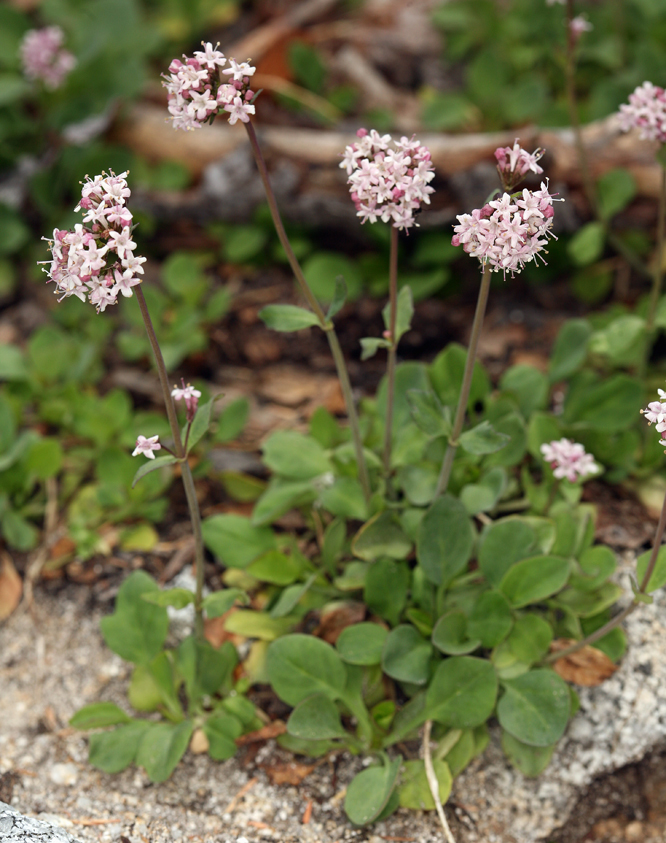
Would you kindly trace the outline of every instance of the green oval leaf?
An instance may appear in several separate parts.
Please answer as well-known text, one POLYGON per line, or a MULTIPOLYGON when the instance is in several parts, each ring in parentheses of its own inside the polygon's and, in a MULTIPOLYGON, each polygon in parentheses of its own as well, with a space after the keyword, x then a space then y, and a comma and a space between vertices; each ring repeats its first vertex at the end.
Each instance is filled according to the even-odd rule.
POLYGON ((453 610, 440 617, 435 626, 432 633, 432 643, 442 652, 448 655, 462 655, 470 653, 479 648, 481 642, 479 638, 474 639, 468 633, 467 619, 463 611, 453 610))
POLYGON ((569 560, 562 557, 544 555, 525 559, 514 564, 502 579, 499 588, 509 601, 513 608, 517 608, 542 601, 561 590, 565 585, 569 576, 571 564, 569 560))
POLYGON ((292 332, 319 325, 319 319, 313 312, 304 308, 293 305, 283 304, 285 305, 276 304, 264 307, 258 314, 260 319, 265 323, 268 328, 282 332, 292 332))
POLYGON ((382 659, 382 668, 386 674, 399 681, 420 685, 424 685, 428 681, 432 648, 429 642, 425 640, 412 625, 403 624, 395 628, 389 633, 383 648, 382 659))
POLYGON ((378 818, 388 803, 396 784, 398 774, 403 760, 399 758, 379 766, 370 767, 357 774, 348 787, 344 805, 345 811, 350 820, 357 825, 361 826, 372 822, 378 818))
POLYGON ((437 668, 426 693, 426 704, 429 717, 453 728, 465 729, 477 726, 485 722, 491 715, 495 705, 498 687, 498 682, 493 667, 487 660, 468 656, 446 658, 437 668))
POLYGON ((177 725, 162 723, 153 726, 144 736, 137 751, 136 762, 138 766, 143 766, 151 781, 157 783, 162 782, 168 779, 186 750, 193 731, 193 723, 188 719, 177 725))
POLYGON ((518 561, 527 557, 533 552, 536 539, 535 531, 522 520, 515 518, 508 518, 492 523, 482 534, 478 560, 480 568, 488 581, 494 586, 498 586, 509 569, 518 561))
POLYGON ((323 694, 315 694, 301 701, 292 712, 287 723, 287 728, 290 735, 306 740, 322 740, 346 737, 347 734, 340 721, 340 715, 333 701, 327 696, 323 694))
POLYGON ((117 596, 114 614, 102 619, 100 623, 101 632, 108 647, 127 661, 137 664, 146 664, 161 651, 168 629, 168 615, 165 608, 151 605, 142 598, 145 593, 158 593, 159 589, 154 580, 144 571, 139 570, 132 573, 121 586, 117 596))
POLYGON ((99 702, 84 707, 74 714, 68 723, 73 727, 77 729, 83 730, 108 727, 114 725, 131 723, 132 719, 115 704, 111 702, 99 702))
POLYGON ((91 765, 107 773, 114 774, 122 771, 134 762, 140 742, 147 732, 156 725, 146 721, 135 721, 108 732, 92 734, 89 738, 89 761, 91 765))
POLYGON ((382 653, 388 634, 388 630, 376 623, 364 622, 345 627, 339 636, 335 645, 342 659, 349 664, 368 666, 381 663, 382 653))
POLYGON ((554 671, 547 669, 536 669, 510 680, 503 680, 505 691, 497 706, 498 719, 503 728, 520 741, 530 746, 546 747, 557 742, 564 732, 569 718, 571 696, 567 685, 554 671))
POLYGON ((438 585, 448 582, 464 568, 471 554, 474 538, 474 532, 471 521, 462 503, 457 499, 447 494, 437 499, 428 510, 420 523, 417 535, 417 558, 428 580, 438 585))
POLYGON ((268 647, 267 662, 269 680, 274 690, 283 701, 294 706, 310 695, 321 693, 334 700, 343 697, 346 681, 346 669, 338 653, 328 644, 320 639, 302 634, 291 634, 275 641, 268 647))

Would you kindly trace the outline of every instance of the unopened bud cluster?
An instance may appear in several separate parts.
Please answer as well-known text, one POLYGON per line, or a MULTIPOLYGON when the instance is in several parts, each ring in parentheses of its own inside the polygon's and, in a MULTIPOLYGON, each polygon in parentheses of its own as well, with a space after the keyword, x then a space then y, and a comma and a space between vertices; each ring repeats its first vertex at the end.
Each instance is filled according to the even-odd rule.
POLYGON ((510 192, 523 180, 527 173, 531 171, 537 175, 543 173, 543 168, 537 163, 543 155, 543 150, 538 148, 531 154, 521 147, 516 138, 513 147, 496 148, 494 155, 497 161, 497 169, 505 191, 510 192))
POLYGON ((629 97, 629 103, 622 104, 619 111, 620 127, 625 131, 635 128, 640 129, 640 139, 657 140, 662 143, 666 143, 666 90, 647 81, 637 87, 629 97))
POLYGON ((416 224, 414 218, 422 202, 429 204, 429 195, 435 191, 429 184, 435 176, 429 150, 413 137, 409 139, 404 137, 394 142, 389 134, 381 136, 376 130, 359 129, 357 133, 358 141, 346 147, 340 167, 347 170, 351 196, 362 222, 369 221, 373 223, 380 219, 400 230, 408 229, 416 224))
POLYGON ((132 288, 142 281, 136 276, 144 272, 142 265, 146 258, 133 255, 136 244, 132 239, 133 216, 125 204, 130 194, 124 173, 117 176, 113 173, 98 175, 93 179, 86 177, 81 199, 74 211, 84 211, 83 224, 76 224, 73 231, 54 229, 52 240, 48 240, 53 260, 40 262, 50 266, 45 271, 56 286, 55 292, 61 299, 74 295, 83 301, 88 299, 100 313, 109 305, 116 304, 119 293, 128 298, 132 295, 132 288))
POLYGON ((76 59, 71 53, 63 48, 64 34, 61 28, 57 26, 52 26, 39 29, 29 30, 24 36, 20 46, 20 53, 24 74, 28 79, 42 81, 47 89, 56 90, 63 82, 65 78, 76 65, 76 59))
POLYGON ((599 469, 592 456, 586 452, 583 445, 563 437, 560 441, 554 440, 547 444, 542 444, 540 450, 545 460, 550 463, 555 478, 560 479, 565 478, 571 482, 575 482, 578 477, 583 478, 590 474, 596 473, 599 469))
POLYGON ((228 112, 229 124, 234 125, 238 120, 247 123, 256 108, 251 102, 255 94, 250 88, 250 80, 256 69, 247 62, 239 63, 233 58, 228 59, 210 43, 202 43, 204 50, 195 52, 193 57, 183 56, 183 61, 174 58, 169 67, 169 75, 163 75, 163 84, 168 92, 168 108, 174 128, 186 130, 198 129, 220 112, 228 112))

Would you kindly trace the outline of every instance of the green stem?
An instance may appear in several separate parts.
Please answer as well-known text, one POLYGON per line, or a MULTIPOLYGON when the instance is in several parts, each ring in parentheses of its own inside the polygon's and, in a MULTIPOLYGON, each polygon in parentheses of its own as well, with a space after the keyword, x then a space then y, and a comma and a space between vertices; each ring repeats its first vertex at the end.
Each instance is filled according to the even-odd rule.
POLYGON ((657 308, 662 287, 663 273, 663 256, 666 214, 666 169, 662 164, 661 171, 661 186, 659 204, 657 234, 657 244, 653 277, 653 283, 650 295, 646 325, 646 332, 649 338, 653 331, 657 308))
POLYGON ((555 478, 552 486, 550 490, 546 505, 544 511, 544 517, 548 517, 548 515, 553 504, 558 490, 561 484, 561 480, 559 478, 555 478))
POLYGON ((359 422, 346 363, 333 324, 328 320, 305 278, 299 263, 294 253, 285 230, 269 178, 267 169, 252 122, 248 121, 245 126, 258 170, 261 178, 274 226, 295 278, 305 298, 318 320, 321 328, 325 331, 334 360, 346 407, 358 468, 359 478, 367 504, 370 500, 371 494, 369 478, 363 447, 359 422))
POLYGON ((470 337, 466 361, 458 404, 452 430, 442 465, 436 491, 436 497, 447 491, 454 458, 459 443, 458 441, 462 430, 470 392, 480 333, 485 313, 489 293, 491 276, 490 267, 487 263, 484 267, 476 309, 470 337))
POLYGON ((622 623, 641 603, 639 596, 646 595, 646 590, 655 568, 666 525, 666 495, 665 495, 652 549, 647 568, 639 586, 633 601, 617 615, 601 627, 580 641, 562 650, 550 654, 543 660, 546 664, 554 662, 596 642, 622 623))
POLYGON ((168 419, 174 442, 174 451, 181 468, 181 475, 189 510, 195 544, 195 561, 196 579, 195 602, 195 633, 199 639, 203 639, 203 612, 202 607, 204 576, 204 553, 200 512, 193 478, 181 437, 176 410, 169 385, 167 371, 141 286, 137 285, 134 290, 153 353, 166 409, 168 419))
POLYGON ((397 351, 396 327, 397 317, 397 300, 398 296, 397 285, 398 263, 398 229, 392 226, 391 231, 389 269, 389 323, 388 328, 390 345, 388 350, 387 373, 387 395, 383 457, 384 474, 387 479, 390 475, 395 383, 395 378, 397 351))

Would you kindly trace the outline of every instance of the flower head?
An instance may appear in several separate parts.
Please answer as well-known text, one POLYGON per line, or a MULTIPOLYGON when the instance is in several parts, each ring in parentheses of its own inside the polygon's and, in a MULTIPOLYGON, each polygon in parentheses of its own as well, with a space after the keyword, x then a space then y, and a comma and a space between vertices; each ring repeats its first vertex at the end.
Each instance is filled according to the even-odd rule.
POLYGON ((561 479, 565 478, 574 483, 578 477, 583 478, 598 471, 599 467, 594 461, 592 456, 586 453, 583 445, 563 437, 560 441, 554 440, 547 444, 542 444, 540 450, 545 460, 551 464, 555 478, 561 479))
POLYGON ((173 127, 186 130, 196 129, 223 112, 229 112, 229 121, 232 126, 239 120, 247 124, 256 107, 250 102, 254 95, 250 88, 250 80, 256 69, 247 62, 238 63, 233 57, 229 59, 210 43, 202 42, 203 50, 195 52, 193 57, 183 56, 183 61, 174 58, 169 67, 169 75, 163 75, 163 84, 168 92, 168 108, 173 127))
POLYGON ((357 133, 358 141, 346 147, 340 167, 347 170, 351 196, 363 224, 367 221, 373 223, 380 219, 384 222, 391 222, 394 227, 403 230, 416 225, 414 217, 420 209, 421 202, 430 203, 429 195, 435 191, 429 184, 435 176, 429 150, 414 138, 403 137, 394 143, 390 135, 381 136, 374 130, 359 129, 357 133))
POLYGON ((512 276, 522 270, 524 265, 538 256, 543 260, 541 253, 548 242, 548 236, 554 237, 551 231, 554 213, 552 204, 555 198, 549 191, 547 183, 542 183, 539 191, 527 190, 511 195, 504 193, 500 198, 469 214, 458 215, 459 224, 454 229, 453 246, 461 245, 468 254, 479 259, 483 266, 489 265, 491 271, 502 271, 505 276, 508 271, 512 276))
POLYGON ((24 73, 27 78, 33 80, 41 80, 47 88, 53 90, 60 87, 66 77, 76 64, 76 59, 71 53, 62 48, 64 34, 61 28, 57 26, 50 26, 38 30, 34 29, 27 31, 20 45, 20 53, 24 73))
POLYGON ((628 131, 633 128, 640 129, 640 139, 657 140, 662 143, 666 143, 666 93, 664 89, 647 81, 637 87, 629 97, 629 104, 621 104, 619 112, 620 125, 623 131, 628 131))
POLYGON ((571 19, 569 26, 569 30, 574 42, 576 42, 584 32, 590 31, 594 28, 592 23, 582 14, 571 19))
POLYGON ((136 442, 136 447, 131 456, 136 456, 141 453, 151 459, 156 459, 153 452, 161 449, 162 447, 158 440, 160 436, 156 435, 149 438, 139 435, 136 442))
MULTIPOLYGON (((646 408, 639 411, 647 420, 649 425, 654 423, 657 431, 660 433, 666 432, 666 391, 658 388, 659 401, 650 402, 646 408)), ((659 440, 660 444, 666 446, 666 438, 659 440)))
POLYGON ((516 138, 513 147, 496 148, 494 155, 497 161, 497 167, 504 190, 511 192, 530 170, 537 175, 542 173, 543 169, 537 164, 544 152, 539 148, 530 154, 520 146, 516 138))
POLYGON ((133 255, 136 244, 132 239, 132 215, 125 203, 131 192, 127 185, 126 172, 117 176, 113 172, 86 179, 81 192, 81 199, 75 210, 84 212, 83 223, 77 223, 72 231, 56 229, 50 242, 52 260, 40 262, 50 266, 44 270, 55 284, 55 292, 61 299, 74 295, 84 301, 88 299, 100 313, 116 302, 119 294, 128 297, 132 296, 132 288, 141 282, 137 275, 143 274, 142 264, 146 258, 133 255))

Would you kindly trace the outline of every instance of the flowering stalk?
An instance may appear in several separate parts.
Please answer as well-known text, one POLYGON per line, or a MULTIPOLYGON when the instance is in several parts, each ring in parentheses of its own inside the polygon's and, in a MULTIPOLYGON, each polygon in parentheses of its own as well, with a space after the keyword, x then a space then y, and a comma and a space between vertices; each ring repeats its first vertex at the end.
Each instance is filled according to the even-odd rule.
POLYGON ((491 266, 487 262, 484 266, 478 299, 468 347, 466 361, 458 403, 452 429, 440 472, 435 495, 438 496, 445 493, 448 487, 453 462, 459 443, 459 439, 463 426, 470 392, 480 333, 484 317, 489 293, 491 277, 491 266))
POLYGON ((398 338, 396 336, 397 312, 397 300, 398 296, 397 285, 398 255, 398 229, 392 226, 390 244, 389 273, 389 315, 388 340, 390 344, 388 350, 387 373, 387 398, 383 458, 384 474, 387 479, 390 475, 394 401, 398 338))
POLYGON ((181 437, 175 405, 169 385, 166 367, 142 290, 139 286, 135 292, 155 361, 168 419, 174 443, 174 453, 181 467, 181 476, 188 506, 195 544, 195 567, 196 575, 195 598, 195 633, 199 638, 203 638, 203 615, 202 604, 205 567, 204 562, 204 551, 200 512, 193 478, 181 437))
MULTIPOLYGON (((666 174, 664 154, 666 139, 666 90, 649 82, 645 82, 637 87, 629 97, 629 102, 621 105, 619 111, 620 125, 623 131, 638 129, 640 139, 660 142, 662 146, 657 154, 657 159, 661 166, 661 184, 658 215, 656 251, 646 325, 647 334, 649 340, 654 330, 654 324, 659 297, 661 293, 663 273, 663 257, 666 211, 666 174)), ((649 345, 646 345, 646 356, 649 352, 649 345)))
POLYGON ((285 231, 260 147, 250 118, 255 112, 253 101, 256 95, 251 88, 251 79, 256 69, 247 62, 238 63, 235 59, 226 57, 210 43, 202 43, 204 50, 195 52, 193 57, 183 56, 184 62, 174 58, 169 67, 169 75, 164 77, 164 85, 169 93, 168 106, 174 128, 194 130, 213 120, 217 114, 228 112, 229 123, 233 125, 239 120, 244 123, 262 182, 275 228, 299 287, 327 337, 336 368, 346 406, 358 468, 359 479, 367 503, 370 499, 371 490, 357 413, 345 360, 332 322, 328 320, 305 278, 285 231))
MULTIPOLYGON (((435 177, 429 150, 415 138, 404 137, 394 142, 389 134, 381 135, 375 130, 361 128, 356 133, 357 141, 347 146, 340 167, 346 170, 351 196, 362 224, 369 222, 373 224, 379 220, 392 225, 389 265, 389 293, 388 316, 382 347, 387 347, 387 399, 383 456, 384 473, 387 478, 390 474, 397 348, 400 336, 409 326, 398 324, 398 291, 397 286, 398 232, 416 226, 415 216, 419 211, 422 202, 430 203, 430 195, 434 190, 429 183, 435 177)), ((370 353, 374 353, 379 345, 375 345, 370 353)), ((366 348, 363 359, 369 356, 366 348)))
MULTIPOLYGON (((554 196, 550 194, 547 183, 542 182, 539 191, 523 189, 522 193, 506 193, 469 214, 457 215, 459 225, 454 227, 453 246, 462 245, 465 252, 478 259, 484 269, 470 338, 458 405, 436 488, 436 496, 446 493, 468 402, 480 334, 487 303, 492 272, 516 274, 521 272, 525 264, 539 257, 542 261, 548 236, 554 236, 551 231, 554 213, 553 206, 554 196)), ((513 189, 529 170, 538 175, 544 171, 538 164, 542 150, 529 154, 515 141, 513 148, 498 148, 495 153, 499 173, 504 189, 513 189)))
POLYGON ((575 26, 576 19, 574 12, 574 0, 566 0, 566 38, 565 79, 566 95, 570 121, 574 135, 583 186, 589 204, 595 216, 598 216, 598 205, 595 187, 592 179, 586 150, 583 141, 577 103, 576 88, 576 47, 582 31, 575 26))
POLYGON ((256 163, 262 182, 276 232, 286 254, 291 268, 305 298, 319 321, 319 325, 326 335, 336 368, 346 407, 358 467, 359 479, 366 502, 370 500, 371 493, 369 477, 363 447, 358 416, 354 400, 350 378, 342 350, 333 323, 327 319, 307 281, 292 248, 285 230, 269 178, 266 166, 253 125, 248 121, 245 126, 256 163))
MULTIPOLYGON (((136 296, 155 360, 174 443, 173 454, 181 465, 181 473, 190 515, 195 543, 196 590, 195 605, 195 630, 199 638, 203 636, 202 598, 204 575, 204 556, 200 514, 193 479, 187 460, 162 354, 140 284, 145 258, 133 255, 136 244, 132 239, 133 217, 126 204, 131 192, 125 179, 127 172, 117 176, 112 172, 87 179, 82 188, 81 199, 76 210, 84 212, 83 223, 75 225, 73 231, 55 230, 50 244, 52 260, 42 262, 50 266, 44 270, 55 284, 55 293, 62 299, 73 295, 94 305, 98 313, 117 303, 118 295, 129 297, 136 296)), ((163 448, 156 437, 139 436, 133 455, 143 454, 150 459, 154 459, 154 452, 163 448)), ((193 416, 195 391, 189 387, 188 424, 193 416)))

